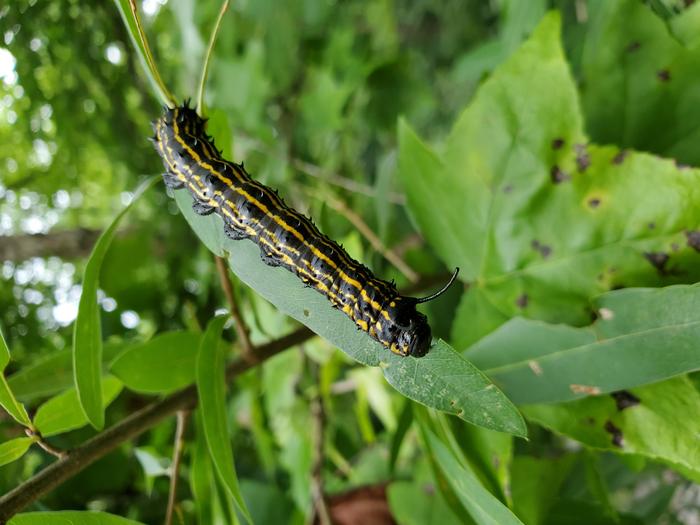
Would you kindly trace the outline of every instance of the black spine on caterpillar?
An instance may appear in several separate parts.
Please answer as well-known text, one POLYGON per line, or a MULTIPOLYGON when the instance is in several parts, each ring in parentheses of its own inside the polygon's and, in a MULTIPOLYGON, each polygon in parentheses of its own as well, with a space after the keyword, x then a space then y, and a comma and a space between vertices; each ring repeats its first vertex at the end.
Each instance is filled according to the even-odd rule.
POLYGON ((429 297, 420 299, 400 295, 393 283, 376 278, 369 269, 351 258, 345 250, 318 230, 311 220, 287 206, 275 191, 250 178, 243 166, 225 160, 205 131, 205 120, 185 103, 182 107, 165 108, 162 116, 152 124, 156 133, 153 141, 166 169, 164 177, 167 186, 174 189, 187 188, 194 198, 193 210, 203 215, 215 212, 222 217, 226 234, 233 239, 250 238, 260 247, 262 261, 271 266, 282 266, 295 274, 306 284, 324 295, 334 307, 343 311, 357 326, 394 353, 421 357, 428 352, 432 338, 426 316, 416 310, 416 305, 435 298, 444 292, 456 278, 458 269, 444 288, 429 297))

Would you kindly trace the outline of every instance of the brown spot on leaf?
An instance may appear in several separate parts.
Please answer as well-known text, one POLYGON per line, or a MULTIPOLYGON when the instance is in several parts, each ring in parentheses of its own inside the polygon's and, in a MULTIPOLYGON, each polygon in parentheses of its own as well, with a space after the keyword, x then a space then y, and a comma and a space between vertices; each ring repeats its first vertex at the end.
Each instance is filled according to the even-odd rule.
POLYGON ((644 256, 657 270, 662 276, 668 273, 668 271, 666 267, 670 257, 667 253, 663 252, 645 252, 644 256))
POLYGON ((570 177, 556 165, 551 168, 550 172, 550 176, 553 183, 558 184, 570 180, 570 177))
POLYGON ((527 307, 528 306, 529 298, 527 294, 523 292, 523 294, 519 296, 516 300, 516 304, 519 308, 523 309, 527 307))
POLYGON ((508 194, 511 193, 512 189, 513 189, 511 185, 509 184, 504 186, 502 191, 503 191, 504 194, 508 194))
POLYGON ((571 391, 575 394, 597 395, 601 393, 600 388, 596 386, 576 384, 570 384, 569 387, 571 391))
POLYGON ((564 144, 565 143, 564 139, 560 138, 555 138, 557 139, 552 140, 551 145, 552 149, 557 150, 561 148, 564 144))
POLYGON ((306 317, 309 317, 310 313, 308 309, 304 309, 303 311, 303 315, 306 317))
POLYGON ((632 41, 626 48, 626 52, 634 52, 638 50, 641 46, 640 42, 636 41, 632 41))
POLYGON ((695 230, 691 231, 685 231, 687 242, 688 247, 692 248, 700 253, 700 230, 695 230))
POLYGON ((614 311, 608 308, 604 307, 603 307, 598 310, 598 313, 601 319, 605 321, 612 320, 614 317, 614 311))
POLYGON ((618 165, 622 164, 628 154, 628 150, 621 150, 613 157, 612 162, 613 164, 618 165))
POLYGON ((586 145, 582 144, 575 145, 576 159, 578 170, 581 173, 585 172, 590 165, 591 161, 590 159, 590 155, 587 149, 586 145))
POLYGON ((530 360, 528 363, 529 368, 530 368, 535 375, 540 376, 544 373, 541 367, 538 362, 534 360, 530 360))
POLYGON ((666 82, 670 81, 671 77, 670 71, 668 69, 664 69, 657 72, 657 76, 660 81, 665 82, 666 82))
POLYGON ((611 393, 611 395, 615 400, 618 411, 621 411, 630 408, 639 404, 641 400, 633 394, 626 390, 622 390, 611 393))
POLYGON ((539 241, 535 239, 531 243, 532 248, 539 252, 544 259, 550 256, 552 252, 551 246, 540 243, 539 241))
POLYGON ((648 222, 647 228, 651 230, 655 229, 656 226, 654 222, 650 222, 649 224, 648 222))
POLYGON ((604 426, 605 431, 611 434, 611 442, 615 447, 623 448, 624 438, 622 430, 609 420, 607 420, 604 426))
POLYGON ((592 198, 591 197, 588 201, 588 206, 593 209, 597 208, 601 203, 601 199, 596 197, 592 198))

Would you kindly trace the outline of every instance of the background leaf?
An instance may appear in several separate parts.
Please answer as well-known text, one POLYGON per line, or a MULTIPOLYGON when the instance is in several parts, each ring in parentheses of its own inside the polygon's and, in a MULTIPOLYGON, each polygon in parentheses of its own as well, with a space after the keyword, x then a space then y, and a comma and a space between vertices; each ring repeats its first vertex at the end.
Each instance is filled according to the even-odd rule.
MULTIPOLYGON (((595 141, 656 153, 685 164, 700 165, 700 155, 696 146, 700 138, 700 95, 697 91, 696 67, 700 59, 700 47, 690 42, 685 43, 672 34, 672 28, 655 14, 648 5, 632 0, 613 2, 595 0, 590 3, 590 19, 584 38, 581 73, 583 78, 581 93, 589 133, 595 141)), ((691 32, 697 37, 698 27, 696 19, 691 32)), ((683 20, 674 22, 683 26, 683 20)))
POLYGON ((570 437, 591 447, 609 450, 625 454, 637 454, 668 463, 696 482, 700 481, 700 454, 697 447, 697 437, 700 431, 700 424, 696 418, 687 416, 700 409, 700 394, 684 376, 659 383, 616 393, 612 395, 591 397, 582 400, 556 405, 534 405, 522 407, 528 419, 556 432, 570 437))
POLYGON ((196 372, 199 403, 206 439, 214 466, 229 496, 235 501, 237 506, 250 523, 250 515, 242 496, 238 482, 230 441, 226 415, 225 382, 224 374, 225 366, 224 356, 219 343, 222 329, 229 317, 221 316, 213 319, 209 324, 200 345, 197 360, 196 372))
MULTIPOLYGON (((65 392, 54 397, 39 406, 33 420, 34 425, 44 437, 62 433, 82 427, 89 422, 81 408, 75 388, 71 388, 65 392)), ((115 377, 108 376, 101 380, 103 409, 107 407, 119 394, 122 389, 122 383, 115 377)))
POLYGON ((20 438, 15 438, 0 444, 0 466, 13 462, 22 457, 36 440, 30 437, 18 437, 20 438))
POLYGON ((482 486, 475 475, 468 466, 460 462, 458 458, 428 429, 424 427, 423 431, 428 445, 435 460, 460 501, 469 512, 472 519, 478 524, 518 524, 522 523, 513 513, 482 486))
POLYGON ((112 525, 142 525, 141 523, 114 515, 95 511, 59 511, 55 512, 33 512, 18 514, 9 521, 7 525, 112 525))
POLYGON ((4 371, 10 361, 10 353, 1 330, 0 331, 0 405, 19 423, 27 427, 31 425, 30 421, 25 408, 22 404, 17 401, 4 375, 4 371))
POLYGON ((117 356, 110 366, 111 372, 121 380, 129 389, 139 392, 156 394, 170 392, 186 386, 195 380, 196 358, 202 335, 194 332, 179 332, 161 333, 147 342, 131 346, 127 348, 117 356))
POLYGON ((515 318, 470 348, 466 355, 476 364, 517 403, 561 402, 588 395, 604 393, 659 381, 673 376, 700 369, 700 285, 678 286, 657 289, 626 289, 608 293, 596 299, 594 305, 601 318, 588 328, 575 328, 515 318))
POLYGON ((98 240, 87 263, 84 274, 77 319, 75 320, 73 343, 73 364, 75 383, 78 399, 88 421, 95 429, 101 429, 104 425, 104 411, 101 396, 102 332, 100 318, 100 308, 97 302, 97 293, 101 266, 118 226, 122 219, 131 209, 140 196, 159 179, 152 177, 139 186, 133 196, 131 201, 114 219, 98 240))
POLYGON ((698 253, 691 242, 700 223, 699 170, 680 169, 671 161, 614 147, 587 144, 576 90, 559 39, 559 19, 556 13, 547 15, 527 42, 487 80, 456 123, 441 156, 432 152, 404 122, 399 128, 400 150, 399 169, 411 210, 427 239, 448 265, 462 267, 461 277, 472 284, 452 328, 456 347, 468 346, 503 320, 516 315, 580 325, 591 319, 587 299, 613 288, 692 282, 698 279, 698 253))
MULTIPOLYGON (((55 352, 37 360, 31 364, 23 367, 7 379, 9 385, 18 398, 29 403, 39 399, 59 393, 74 385, 72 362, 73 354, 71 347, 55 352)), ((119 342, 106 342, 103 347, 103 366, 115 357, 123 348, 123 344, 119 342)))

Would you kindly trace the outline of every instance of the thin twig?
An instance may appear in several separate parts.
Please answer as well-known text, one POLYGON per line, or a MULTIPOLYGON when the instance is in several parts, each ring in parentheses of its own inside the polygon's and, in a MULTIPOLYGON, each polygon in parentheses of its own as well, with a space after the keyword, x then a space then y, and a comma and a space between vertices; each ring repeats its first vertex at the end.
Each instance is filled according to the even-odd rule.
MULTIPOLYGON (((364 194, 374 198, 377 194, 375 188, 331 172, 314 164, 302 160, 297 158, 291 158, 290 161, 292 165, 300 171, 310 176, 322 179, 325 181, 344 188, 352 192, 364 194)), ((395 204, 402 205, 406 205, 406 197, 402 194, 393 192, 389 192, 386 196, 389 201, 395 204)))
POLYGON ((403 239, 393 246, 393 250, 399 257, 403 258, 406 252, 412 249, 422 247, 425 243, 423 237, 417 233, 413 233, 408 235, 403 239))
POLYGON ((173 513, 175 507, 177 487, 179 478, 180 467, 182 456, 184 449, 184 436, 187 424, 189 413, 187 410, 181 410, 177 412, 177 421, 174 442, 174 446, 172 462, 171 466, 170 479, 169 496, 166 510, 165 525, 171 525, 173 513))
POLYGON ((347 218, 368 241, 376 251, 392 264, 412 283, 418 282, 419 276, 412 268, 391 249, 386 246, 359 215, 348 207, 343 201, 325 193, 324 200, 329 205, 347 218))
POLYGON ((29 437, 33 438, 38 446, 48 453, 60 459, 67 456, 68 452, 57 448, 47 442, 43 437, 37 430, 26 427, 25 430, 25 434, 29 437))
POLYGON ((244 321, 236 301, 231 280, 229 276, 228 269, 225 259, 221 257, 215 256, 217 270, 219 275, 221 284, 228 302, 231 315, 234 320, 234 326, 238 338, 241 343, 243 357, 248 361, 254 362, 254 349, 250 340, 248 328, 244 321))
POLYGON ((328 508, 325 500, 323 488, 323 466, 325 457, 324 450, 325 412, 320 391, 319 365, 315 363, 311 363, 312 371, 316 385, 316 392, 310 403, 311 415, 313 423, 312 432, 313 460, 311 471, 311 480, 310 484, 313 506, 320 525, 331 525, 331 520, 328 508))
MULTIPOLYGON (((242 132, 238 132, 236 137, 249 143, 250 149, 266 155, 286 160, 300 172, 315 178, 319 178, 330 184, 344 189, 351 192, 373 197, 377 197, 377 191, 373 187, 343 176, 337 173, 332 172, 314 164, 298 158, 285 156, 261 141, 242 132)), ((406 205, 406 200, 405 195, 394 192, 390 192, 385 196, 389 202, 399 205, 406 205)))

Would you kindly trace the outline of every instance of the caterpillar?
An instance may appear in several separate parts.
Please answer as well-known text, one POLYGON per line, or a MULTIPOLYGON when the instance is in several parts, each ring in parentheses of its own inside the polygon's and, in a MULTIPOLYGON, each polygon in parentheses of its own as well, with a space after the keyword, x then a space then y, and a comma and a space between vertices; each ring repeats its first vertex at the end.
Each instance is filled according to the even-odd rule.
POLYGON ((276 192, 250 177, 243 166, 224 159, 205 129, 206 120, 185 102, 181 107, 165 107, 162 116, 152 123, 155 134, 152 140, 166 170, 163 176, 166 186, 174 190, 186 188, 194 198, 193 208, 196 213, 206 215, 216 212, 222 217, 226 236, 236 240, 247 238, 259 245, 262 260, 268 265, 283 267, 297 275, 305 285, 312 287, 326 297, 336 309, 341 309, 358 327, 397 355, 419 357, 427 353, 433 339, 426 316, 416 310, 416 305, 436 298, 446 291, 454 281, 459 270, 455 271, 448 283, 438 292, 423 298, 401 296, 393 283, 376 278, 368 268, 350 257, 342 247, 320 232, 310 219, 286 205, 276 192))

